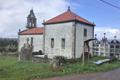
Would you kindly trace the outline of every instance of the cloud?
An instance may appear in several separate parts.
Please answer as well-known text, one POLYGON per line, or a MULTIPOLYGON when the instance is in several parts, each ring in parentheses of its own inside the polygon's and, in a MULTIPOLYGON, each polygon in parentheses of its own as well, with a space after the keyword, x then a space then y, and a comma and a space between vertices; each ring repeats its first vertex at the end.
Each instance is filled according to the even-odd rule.
POLYGON ((100 40, 104 35, 102 34, 106 33, 106 37, 109 39, 113 39, 115 35, 116 37, 117 35, 117 39, 120 39, 120 35, 119 37, 120 33, 120 29, 115 28, 111 27, 96 27, 95 30, 95 34, 97 34, 97 36, 100 40))
MULTIPOLYGON (((25 29, 26 23, 26 18, 29 13, 30 9, 34 8, 33 9, 37 18, 37 24, 39 27, 43 25, 41 24, 43 20, 47 20, 65 11, 70 4, 72 7, 72 9, 76 10, 79 5, 77 3, 73 3, 71 4, 66 0, 11 0, 13 1, 9 0, 0 0, 0 37, 17 37, 18 30, 21 29, 25 29)), ((120 40, 120 29, 116 29, 111 27, 96 27, 95 29, 95 33, 98 34, 98 38, 99 38, 103 37, 103 33, 106 33, 106 36, 110 39, 111 39, 116 35, 120 40)))
POLYGON ((26 18, 29 13, 30 9, 34 8, 33 9, 37 18, 37 22, 38 26, 42 26, 41 24, 44 19, 47 20, 61 13, 66 10, 66 9, 69 4, 66 0, 51 0, 53 1, 49 0, 11 0, 13 1, 9 0, 0 0, 0 37, 17 37, 17 33, 19 29, 20 27, 20 29, 24 29, 26 25, 26 18))

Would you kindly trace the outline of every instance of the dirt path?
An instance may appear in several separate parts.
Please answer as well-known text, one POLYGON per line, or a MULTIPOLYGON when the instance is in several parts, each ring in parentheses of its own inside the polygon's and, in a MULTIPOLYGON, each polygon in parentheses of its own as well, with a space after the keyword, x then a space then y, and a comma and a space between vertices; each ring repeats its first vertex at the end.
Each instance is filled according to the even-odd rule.
MULTIPOLYGON (((44 80, 120 80, 120 68, 118 69, 107 72, 95 73, 84 74, 74 75, 60 77, 56 77, 47 79, 41 79, 44 80)), ((40 78, 39 80, 41 80, 40 78)))

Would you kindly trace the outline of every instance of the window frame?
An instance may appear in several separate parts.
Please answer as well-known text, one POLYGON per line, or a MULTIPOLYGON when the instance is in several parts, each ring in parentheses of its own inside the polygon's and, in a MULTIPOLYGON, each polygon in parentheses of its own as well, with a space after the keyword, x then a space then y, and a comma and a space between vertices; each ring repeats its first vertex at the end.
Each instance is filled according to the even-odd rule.
POLYGON ((87 37, 87 30, 88 29, 84 28, 84 37, 87 37))
POLYGON ((54 48, 54 38, 51 38, 51 48, 54 48))
POLYGON ((62 38, 61 41, 61 48, 64 49, 65 49, 65 45, 66 41, 65 38, 62 38))

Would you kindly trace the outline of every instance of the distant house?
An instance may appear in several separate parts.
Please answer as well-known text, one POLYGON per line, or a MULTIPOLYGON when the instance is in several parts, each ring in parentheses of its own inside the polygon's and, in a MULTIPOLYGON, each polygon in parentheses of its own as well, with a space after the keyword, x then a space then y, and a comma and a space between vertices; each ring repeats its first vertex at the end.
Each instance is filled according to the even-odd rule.
POLYGON ((110 43, 110 55, 116 55, 114 56, 120 55, 120 40, 119 42, 116 38, 116 35, 114 38, 110 43))
POLYGON ((118 57, 120 54, 120 42, 116 39, 116 35, 113 40, 108 40, 105 35, 105 32, 104 34, 104 38, 103 36, 102 40, 99 41, 95 36, 96 40, 94 42, 94 48, 93 49, 94 55, 107 57, 112 56, 118 57))
POLYGON ((96 36, 95 34, 95 39, 96 39, 94 43, 94 55, 102 56, 106 57, 104 56, 110 56, 110 44, 106 36, 105 37, 105 32, 104 34, 104 38, 103 36, 102 40, 99 41, 96 37, 96 36))
MULTIPOLYGON (((51 19, 46 21, 43 23, 43 27, 36 27, 36 19, 32 9, 30 12, 30 14, 27 19, 27 29, 19 32, 19 52, 21 48, 28 40, 29 44, 33 45, 33 52, 38 52, 40 50, 46 55, 50 58, 53 58, 55 56, 63 56, 70 59, 71 58, 80 58, 82 55, 83 51, 84 41, 90 39, 94 38, 94 28, 95 24, 90 22, 87 20, 77 15, 68 8, 69 9, 65 12, 51 19)), ((93 49, 93 44, 94 43, 90 42, 90 53, 92 54, 93 52, 92 47, 93 49)))

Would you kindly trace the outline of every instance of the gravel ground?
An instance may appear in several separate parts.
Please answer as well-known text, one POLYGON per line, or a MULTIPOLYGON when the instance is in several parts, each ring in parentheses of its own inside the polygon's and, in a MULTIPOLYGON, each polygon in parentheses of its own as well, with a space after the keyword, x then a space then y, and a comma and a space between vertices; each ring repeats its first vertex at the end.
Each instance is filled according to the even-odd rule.
POLYGON ((36 79, 39 80, 120 80, 120 68, 118 69, 117 69, 107 72, 93 73, 84 74, 74 75, 65 76, 61 77, 57 77, 46 79, 36 79))

